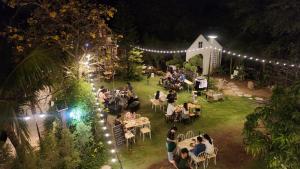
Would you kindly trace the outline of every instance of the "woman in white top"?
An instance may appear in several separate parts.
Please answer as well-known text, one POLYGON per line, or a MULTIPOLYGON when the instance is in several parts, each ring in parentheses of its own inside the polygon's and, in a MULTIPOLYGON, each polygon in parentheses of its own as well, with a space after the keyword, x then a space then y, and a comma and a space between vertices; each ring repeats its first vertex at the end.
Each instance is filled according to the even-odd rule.
POLYGON ((175 105, 174 107, 173 103, 169 103, 167 109, 167 114, 168 116, 172 116, 175 110, 175 105))
POLYGON ((213 141, 209 136, 208 134, 204 134, 203 136, 204 140, 203 138, 203 145, 204 143, 206 147, 205 152, 205 153, 210 154, 214 154, 214 148, 213 141))
POLYGON ((186 103, 184 103, 182 110, 181 118, 184 119, 188 119, 189 117, 189 113, 188 104, 186 103))

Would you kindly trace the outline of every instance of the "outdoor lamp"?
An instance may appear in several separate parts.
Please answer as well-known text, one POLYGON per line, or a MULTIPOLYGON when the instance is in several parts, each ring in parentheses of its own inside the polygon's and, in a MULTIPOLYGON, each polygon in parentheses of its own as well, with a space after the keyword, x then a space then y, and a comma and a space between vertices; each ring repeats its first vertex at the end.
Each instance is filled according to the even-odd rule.
POLYGON ((209 35, 208 37, 211 39, 215 39, 219 36, 213 35, 209 35))

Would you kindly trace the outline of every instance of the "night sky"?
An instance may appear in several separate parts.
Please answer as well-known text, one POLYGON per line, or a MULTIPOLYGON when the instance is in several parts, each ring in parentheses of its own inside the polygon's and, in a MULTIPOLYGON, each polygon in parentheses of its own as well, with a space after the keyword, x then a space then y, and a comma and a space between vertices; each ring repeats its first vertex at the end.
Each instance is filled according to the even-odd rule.
POLYGON ((234 22, 234 13, 230 9, 230 3, 226 0, 189 0, 185 1, 181 0, 165 0, 161 1, 155 0, 126 0, 122 2, 116 0, 111 2, 112 6, 114 6, 119 10, 113 22, 118 22, 122 18, 126 18, 130 17, 133 24, 134 24, 139 35, 138 39, 140 43, 150 45, 156 45, 160 46, 161 44, 168 47, 186 47, 201 33, 206 35, 212 33, 219 35, 219 40, 222 41, 227 42, 236 31, 238 31, 237 26, 233 24, 234 22))
MULTIPOLYGON (((234 50, 241 53, 281 59, 286 59, 299 60, 298 54, 300 51, 300 26, 296 23, 300 23, 300 5, 299 0, 195 0, 105 0, 101 1, 89 0, 110 5, 119 10, 112 20, 108 22, 113 31, 118 34, 122 34, 130 44, 162 49, 181 49, 186 48, 196 39, 199 34, 214 34, 218 35, 218 40, 225 48, 234 50)), ((0 30, 6 22, 7 24, 9 13, 0 0, 0 30)))

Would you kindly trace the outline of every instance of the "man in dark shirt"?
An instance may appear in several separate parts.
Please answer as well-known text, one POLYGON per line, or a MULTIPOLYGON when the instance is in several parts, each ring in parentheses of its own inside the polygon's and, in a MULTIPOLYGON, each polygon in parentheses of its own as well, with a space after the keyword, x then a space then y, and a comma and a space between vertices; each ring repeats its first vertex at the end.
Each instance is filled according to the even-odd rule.
POLYGON ((181 151, 179 158, 175 160, 176 162, 176 167, 179 169, 191 169, 190 161, 189 158, 188 153, 188 149, 184 148, 181 151))
POLYGON ((193 155, 197 156, 201 153, 205 151, 206 147, 204 146, 206 145, 202 143, 203 141, 202 137, 198 136, 200 137, 197 137, 197 143, 194 148, 195 149, 192 149, 190 153, 191 157, 193 155))
POLYGON ((174 103, 176 99, 176 93, 172 90, 170 90, 168 95, 167 96, 168 103, 174 103))

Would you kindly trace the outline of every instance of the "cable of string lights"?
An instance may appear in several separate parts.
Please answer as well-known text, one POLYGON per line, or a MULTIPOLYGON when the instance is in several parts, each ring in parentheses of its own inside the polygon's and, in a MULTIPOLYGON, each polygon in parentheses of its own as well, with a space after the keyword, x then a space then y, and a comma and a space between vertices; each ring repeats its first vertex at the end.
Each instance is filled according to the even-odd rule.
POLYGON ((248 55, 244 55, 237 53, 236 53, 230 50, 227 50, 211 46, 202 48, 198 48, 185 50, 162 50, 154 49, 144 48, 137 46, 131 46, 134 48, 143 51, 152 53, 167 54, 184 53, 197 51, 204 50, 216 50, 225 54, 226 54, 242 59, 248 59, 256 62, 267 63, 279 66, 289 67, 294 68, 300 68, 300 64, 294 64, 286 62, 260 58, 247 56, 248 55))
POLYGON ((113 148, 110 149, 110 153, 113 154, 113 158, 111 160, 112 164, 113 163, 117 162, 117 158, 119 162, 121 166, 122 166, 118 157, 116 149, 113 146, 113 142, 111 139, 111 135, 108 131, 108 127, 106 126, 103 112, 102 108, 100 106, 97 95, 97 91, 95 86, 94 81, 92 74, 90 74, 90 67, 91 63, 89 63, 90 61, 91 55, 89 54, 86 55, 87 59, 87 63, 86 61, 85 64, 89 73, 88 77, 89 79, 90 84, 92 88, 92 91, 95 97, 95 106, 97 109, 99 116, 100 114, 100 119, 99 123, 101 124, 102 131, 103 129, 104 136, 107 140, 107 144, 113 148))

